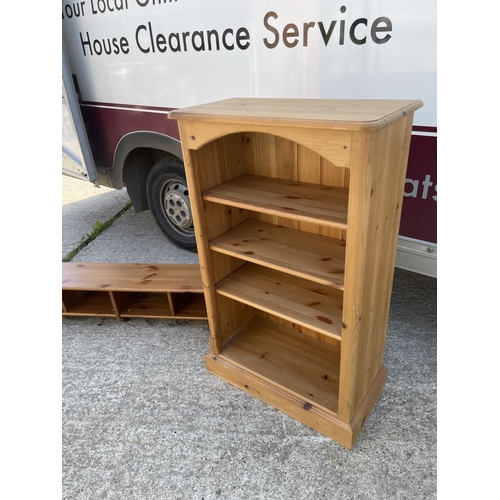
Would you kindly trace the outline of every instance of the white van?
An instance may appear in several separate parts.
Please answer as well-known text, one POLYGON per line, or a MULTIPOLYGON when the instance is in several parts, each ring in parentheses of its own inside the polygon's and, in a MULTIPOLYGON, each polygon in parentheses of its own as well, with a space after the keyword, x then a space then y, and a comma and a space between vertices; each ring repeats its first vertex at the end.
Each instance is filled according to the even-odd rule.
POLYGON ((437 132, 436 91, 436 2, 428 0, 382 0, 378 2, 350 1, 251 0, 247 1, 213 0, 62 0, 64 118, 63 123, 63 150, 77 161, 78 168, 64 173, 117 189, 125 186, 136 211, 150 210, 160 227, 170 239, 184 248, 195 249, 194 231, 176 121, 166 118, 171 109, 234 97, 346 98, 394 98, 423 100, 424 107, 415 114, 399 240, 398 266, 436 276, 437 132), (67 123, 75 123, 74 130, 67 123))

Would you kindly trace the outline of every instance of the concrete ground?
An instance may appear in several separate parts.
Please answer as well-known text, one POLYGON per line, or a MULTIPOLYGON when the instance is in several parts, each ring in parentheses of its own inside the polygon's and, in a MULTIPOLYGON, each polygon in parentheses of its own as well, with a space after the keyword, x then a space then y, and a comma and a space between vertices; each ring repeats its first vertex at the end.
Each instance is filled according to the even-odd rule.
MULTIPOLYGON (((209 348, 207 322, 137 319, 126 322, 97 318, 62 318, 62 465, 62 498, 67 500, 100 499, 182 500, 243 499, 431 499, 437 497, 437 390, 436 279, 396 268, 385 356, 389 380, 351 451, 207 372, 203 358, 209 348)), ((149 212, 136 213, 132 207, 74 257, 74 261, 114 262, 197 263, 197 255, 177 248, 162 235, 149 212)), ((63 177, 62 256, 77 245, 97 220, 103 223, 117 213, 129 202, 125 191, 99 190, 79 180, 63 177)))

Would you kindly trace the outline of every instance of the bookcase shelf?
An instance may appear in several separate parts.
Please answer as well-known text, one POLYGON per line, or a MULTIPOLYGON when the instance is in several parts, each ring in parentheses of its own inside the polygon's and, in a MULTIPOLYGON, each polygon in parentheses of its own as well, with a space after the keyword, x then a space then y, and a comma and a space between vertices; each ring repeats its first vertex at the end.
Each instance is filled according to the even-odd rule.
POLYGON ((260 212, 300 221, 316 223, 331 227, 347 229, 347 212, 348 190, 343 188, 305 183, 292 180, 281 179, 246 174, 207 191, 203 195, 204 200, 260 212))
POLYGON ((341 240, 332 240, 320 235, 301 232, 294 229, 249 219, 210 242, 209 249, 251 262, 340 289, 343 289, 344 283, 345 242, 341 240))
POLYGON ((342 293, 332 288, 324 286, 290 275, 256 265, 248 263, 230 275, 215 287, 217 293, 277 316, 288 321, 299 324, 336 339, 341 340, 342 322, 342 293))
POLYGON ((237 98, 172 111, 168 117, 178 120, 196 235, 210 332, 210 346, 205 359, 207 370, 351 449, 385 384, 387 372, 383 359, 405 178, 414 112, 423 105, 419 100, 397 100, 241 99, 237 98))
POLYGON ((302 334, 292 329, 256 315, 254 315, 227 343, 221 356, 226 362, 233 363, 241 368, 276 384, 283 390, 295 393, 299 396, 304 405, 321 406, 336 414, 338 405, 339 370, 340 362, 340 348, 302 334))

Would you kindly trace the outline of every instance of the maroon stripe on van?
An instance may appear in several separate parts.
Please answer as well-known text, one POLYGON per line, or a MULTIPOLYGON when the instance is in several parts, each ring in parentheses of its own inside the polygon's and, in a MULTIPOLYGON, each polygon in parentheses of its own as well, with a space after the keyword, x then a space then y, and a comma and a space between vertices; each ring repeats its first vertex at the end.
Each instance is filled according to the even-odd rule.
POLYGON ((437 136, 414 135, 411 139, 407 173, 405 182, 401 221, 399 235, 437 244, 437 136))
POLYGON ((437 127, 423 126, 413 126, 411 131, 428 132, 433 133, 437 133, 437 127))
POLYGON ((167 113, 172 110, 177 108, 171 108, 151 106, 139 105, 124 104, 114 103, 101 102, 85 101, 80 101, 80 106, 103 106, 115 108, 123 108, 143 110, 160 111, 167 113))
MULTIPOLYGON (((113 164, 114 153, 117 145, 121 138, 130 132, 139 131, 151 131, 161 133, 174 138, 180 140, 177 121, 168 119, 167 114, 172 108, 157 108, 166 113, 153 113, 145 111, 135 110, 139 107, 127 106, 131 109, 117 109, 117 105, 106 107, 95 107, 91 105, 82 105, 80 107, 92 150, 95 164, 100 167, 111 168, 113 164)), ((104 102, 95 106, 108 106, 104 102)))
MULTIPOLYGON (((123 136, 133 131, 152 131, 161 133, 180 140, 177 121, 168 119, 167 114, 172 108, 163 108, 87 102, 80 107, 87 130, 96 166, 112 168, 115 147, 123 136), (147 111, 165 111, 165 113, 153 113, 147 111)), ((437 243, 437 136, 413 135, 411 142, 400 230, 399 235, 433 243, 437 243)), ((437 127, 414 126, 412 130, 422 132, 437 132, 437 127)))

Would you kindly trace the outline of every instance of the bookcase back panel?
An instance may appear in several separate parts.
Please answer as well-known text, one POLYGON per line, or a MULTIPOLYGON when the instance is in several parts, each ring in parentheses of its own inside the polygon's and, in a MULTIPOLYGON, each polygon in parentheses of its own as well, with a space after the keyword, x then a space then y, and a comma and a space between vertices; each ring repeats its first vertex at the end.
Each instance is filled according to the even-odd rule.
POLYGON ((341 345, 341 341, 328 336, 314 330, 306 327, 296 322, 292 322, 267 312, 262 311, 258 311, 259 315, 269 319, 277 323, 291 328, 305 334, 321 340, 330 344, 340 347, 341 345))
MULTIPOLYGON (((251 174, 329 186, 349 188, 349 169, 336 166, 336 165, 308 147, 293 141, 272 134, 246 132, 242 134, 243 155, 243 162, 246 173, 251 174)), ((250 217, 267 222, 308 232, 345 240, 346 232, 340 229, 330 228, 311 223, 297 221, 292 219, 262 214, 252 213, 250 217)), ((337 163, 345 164, 343 156, 337 163)))

